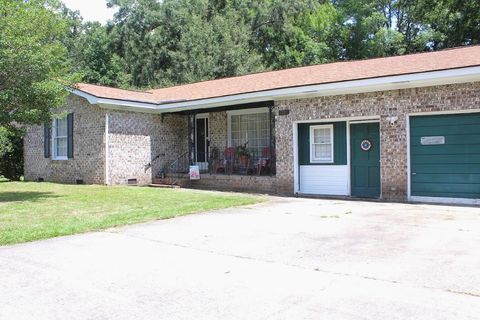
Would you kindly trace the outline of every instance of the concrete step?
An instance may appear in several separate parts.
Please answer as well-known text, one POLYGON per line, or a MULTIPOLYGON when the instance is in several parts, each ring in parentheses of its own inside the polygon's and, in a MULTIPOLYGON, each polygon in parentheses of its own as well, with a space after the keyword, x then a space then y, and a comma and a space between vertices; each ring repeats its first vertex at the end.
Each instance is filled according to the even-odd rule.
POLYGON ((153 183, 148 185, 150 186, 148 187, 161 188, 172 188, 177 189, 175 188, 180 188, 180 186, 173 184, 174 185, 170 184, 159 184, 153 183))
POLYGON ((160 178, 156 177, 158 178, 153 178, 153 179, 152 183, 155 184, 166 185, 170 185, 174 183, 174 179, 170 177, 160 178))

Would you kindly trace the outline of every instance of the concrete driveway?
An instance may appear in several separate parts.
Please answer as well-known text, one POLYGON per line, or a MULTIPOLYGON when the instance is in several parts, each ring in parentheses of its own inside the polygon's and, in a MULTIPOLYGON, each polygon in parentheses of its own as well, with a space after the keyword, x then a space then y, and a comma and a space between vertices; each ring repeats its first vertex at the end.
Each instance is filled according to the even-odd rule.
POLYGON ((456 207, 287 198, 271 198, 270 202, 258 205, 189 216, 110 230, 0 248, 0 320, 31 319, 249 319, 480 319, 480 209, 456 207))

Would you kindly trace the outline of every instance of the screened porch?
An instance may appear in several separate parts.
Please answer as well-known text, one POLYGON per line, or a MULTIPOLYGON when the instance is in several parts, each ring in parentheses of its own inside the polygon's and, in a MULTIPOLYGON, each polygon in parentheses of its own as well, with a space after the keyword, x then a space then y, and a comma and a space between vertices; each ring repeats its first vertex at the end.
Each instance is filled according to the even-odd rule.
POLYGON ((202 173, 208 173, 214 175, 275 175, 275 119, 272 112, 273 103, 260 103, 262 104, 246 105, 234 108, 229 108, 210 110, 188 114, 189 124, 190 163, 199 166, 202 173))

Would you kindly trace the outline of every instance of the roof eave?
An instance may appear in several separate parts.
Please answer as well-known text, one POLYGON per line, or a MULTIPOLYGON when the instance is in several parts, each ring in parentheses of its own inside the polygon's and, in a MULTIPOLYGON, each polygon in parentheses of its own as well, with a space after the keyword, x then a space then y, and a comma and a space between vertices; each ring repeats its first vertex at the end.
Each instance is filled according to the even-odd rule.
POLYGON ((175 112, 240 104, 271 100, 283 100, 314 97, 339 95, 403 89, 470 82, 480 81, 480 66, 471 67, 419 73, 375 78, 331 83, 315 85, 310 85, 248 93, 216 98, 212 98, 173 104, 165 104, 157 106, 160 112, 175 112))
POLYGON ((480 81, 480 66, 468 67, 400 75, 347 81, 313 85, 309 85, 253 92, 226 96, 179 102, 158 104, 114 99, 100 98, 82 91, 70 88, 69 91, 85 98, 92 104, 97 104, 105 108, 143 112, 162 113, 189 111, 200 109, 220 107, 228 105, 236 105, 271 100, 281 100, 361 93, 422 87, 480 81))
POLYGON ((78 89, 67 87, 66 89, 73 94, 85 98, 90 104, 94 105, 98 105, 104 108, 119 110, 147 112, 158 113, 157 110, 158 104, 156 103, 129 100, 115 99, 108 98, 98 97, 94 95, 78 89))

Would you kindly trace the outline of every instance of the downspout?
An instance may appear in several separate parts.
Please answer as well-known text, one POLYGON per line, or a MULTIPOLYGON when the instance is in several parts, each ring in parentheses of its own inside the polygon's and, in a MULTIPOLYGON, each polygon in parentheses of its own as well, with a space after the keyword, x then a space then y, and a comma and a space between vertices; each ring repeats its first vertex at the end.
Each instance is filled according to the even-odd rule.
POLYGON ((109 177, 109 114, 107 111, 105 114, 105 163, 105 176, 104 180, 106 186, 110 184, 109 177))

